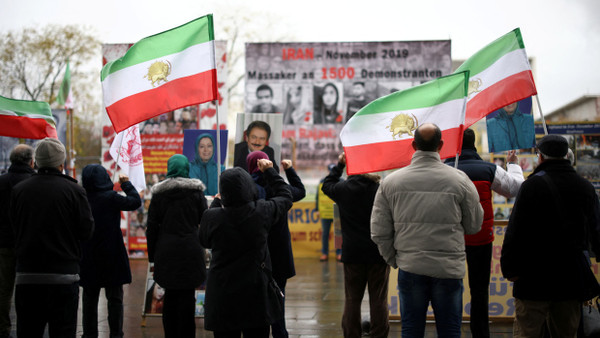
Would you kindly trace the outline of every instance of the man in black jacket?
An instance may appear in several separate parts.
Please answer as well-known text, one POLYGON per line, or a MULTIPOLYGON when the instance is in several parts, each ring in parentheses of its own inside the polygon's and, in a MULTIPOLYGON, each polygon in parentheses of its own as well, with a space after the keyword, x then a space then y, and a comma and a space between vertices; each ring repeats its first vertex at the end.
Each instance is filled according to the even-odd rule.
MULTIPOLYGON (((9 337, 11 332, 10 309, 14 286, 16 262, 14 247, 14 237, 11 226, 9 222, 9 207, 0 208, 0 338, 9 337)), ((9 167, 8 172, 0 177, 0 205, 4 206, 8 206, 12 189, 16 184, 28 178, 34 173, 33 148, 25 144, 20 144, 14 147, 10 155, 11 166, 9 167)))
POLYGON ((80 241, 88 239, 93 235, 94 223, 90 207, 87 200, 85 191, 73 178, 62 174, 66 155, 64 146, 57 139, 47 138, 39 142, 35 151, 35 160, 39 169, 38 173, 14 186, 10 202, 10 217, 15 237, 15 250, 17 260, 15 302, 17 317, 17 336, 22 337, 42 337, 47 323, 50 336, 75 337, 77 326, 77 313, 79 297, 79 262, 81 258, 80 241))
POLYGON ((361 304, 365 290, 368 284, 371 321, 370 332, 371 337, 386 337, 389 332, 389 327, 387 303, 387 293, 390 268, 382 258, 375 243, 371 240, 370 231, 370 219, 375 197, 379 184, 380 177, 374 174, 350 175, 346 181, 339 181, 346 163, 345 154, 341 153, 337 166, 333 168, 323 182, 322 191, 339 206, 342 231, 342 260, 344 267, 345 302, 342 323, 343 332, 345 337, 361 337, 361 304))
POLYGON ((515 313, 514 336, 541 337, 546 318, 551 337, 575 337, 579 323, 583 296, 583 272, 590 267, 583 257, 583 250, 587 250, 590 243, 597 258, 600 253, 600 246, 597 229, 599 220, 598 199, 592 184, 577 174, 567 159, 568 145, 566 139, 558 135, 547 135, 541 139, 537 146, 539 165, 522 185, 516 199, 506 232, 501 254, 501 266, 504 277, 513 282, 513 295, 515 299, 515 313))

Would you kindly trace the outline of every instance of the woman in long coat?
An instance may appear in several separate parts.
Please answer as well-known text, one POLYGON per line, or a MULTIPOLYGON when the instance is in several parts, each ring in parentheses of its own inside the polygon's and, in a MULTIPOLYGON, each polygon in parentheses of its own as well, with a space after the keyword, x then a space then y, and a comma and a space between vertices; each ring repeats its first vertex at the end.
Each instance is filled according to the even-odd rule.
POLYGON ((272 167, 272 162, 268 160, 261 160, 261 169, 264 173, 267 182, 274 192, 273 197, 266 200, 259 200, 257 188, 250 175, 242 168, 234 168, 224 171, 220 177, 221 198, 216 197, 210 209, 204 214, 201 224, 200 235, 202 245, 213 250, 207 282, 205 300, 205 329, 214 331, 215 337, 243 336, 262 337, 269 337, 269 325, 279 318, 269 318, 266 304, 271 262, 267 244, 268 231, 276 222, 287 216, 287 210, 292 206, 291 195, 284 181, 272 167))
POLYGON ((204 250, 201 245, 198 236, 198 229, 203 213, 207 208, 207 202, 203 192, 206 186, 199 180, 189 178, 189 162, 185 156, 177 154, 172 156, 168 161, 167 179, 153 186, 151 191, 152 197, 148 212, 147 225, 147 240, 149 261, 154 263, 154 281, 165 289, 163 309, 163 327, 166 338, 172 338, 195 337, 195 289, 204 282, 206 275, 206 268, 204 260, 204 250))
POLYGON ((127 176, 122 175, 118 178, 125 197, 113 190, 113 183, 105 168, 95 163, 84 167, 82 174, 82 183, 85 188, 94 219, 95 227, 92 239, 82 242, 82 260, 80 264, 80 284, 83 288, 82 305, 82 311, 83 337, 98 337, 98 304, 100 289, 105 288, 108 312, 108 321, 111 337, 123 337, 123 284, 130 284, 132 279, 128 256, 124 243, 120 226, 121 216, 121 211, 131 211, 141 207, 141 198, 127 176))

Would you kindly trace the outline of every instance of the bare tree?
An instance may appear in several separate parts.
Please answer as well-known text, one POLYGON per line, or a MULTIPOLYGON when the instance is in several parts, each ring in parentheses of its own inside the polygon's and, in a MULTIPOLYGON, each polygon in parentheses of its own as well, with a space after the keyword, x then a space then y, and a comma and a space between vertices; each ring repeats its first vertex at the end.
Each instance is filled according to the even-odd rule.
POLYGON ((290 40, 290 34, 286 32, 285 26, 278 17, 276 13, 259 11, 251 7, 236 7, 233 11, 229 5, 228 7, 224 7, 223 15, 215 14, 215 33, 217 39, 227 40, 228 44, 227 53, 227 61, 228 75, 227 84, 230 101, 239 101, 243 100, 245 71, 244 69, 245 45, 248 42, 281 42, 285 40, 290 40))
POLYGON ((56 25, 49 25, 44 27, 28 28, 15 32, 0 33, 0 43, 3 47, 0 51, 0 73, 3 79, 0 85, 0 92, 13 98, 45 101, 52 104, 61 82, 67 60, 71 62, 71 69, 76 70, 79 66, 88 62, 99 54, 99 41, 92 35, 88 33, 89 29, 71 25, 62 26, 56 25))

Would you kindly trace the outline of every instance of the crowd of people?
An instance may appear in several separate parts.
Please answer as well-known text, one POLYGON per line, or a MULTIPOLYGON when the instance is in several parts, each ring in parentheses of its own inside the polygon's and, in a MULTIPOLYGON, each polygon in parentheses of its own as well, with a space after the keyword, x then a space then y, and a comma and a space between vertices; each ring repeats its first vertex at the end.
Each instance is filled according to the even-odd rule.
MULTIPOLYGON (((332 202, 338 206, 343 244, 335 253, 344 270, 344 306, 341 324, 344 337, 385 337, 389 334, 388 289, 390 268, 397 269, 402 335, 406 337, 424 337, 428 305, 433 308, 438 336, 461 337, 463 278, 468 274, 471 303, 471 332, 474 337, 490 337, 488 307, 494 219, 492 191, 509 198, 516 198, 502 247, 501 264, 503 276, 514 283, 515 311, 514 335, 518 337, 542 337, 546 331, 553 337, 574 337, 579 327, 581 303, 590 299, 584 281, 589 268, 588 250, 600 255, 600 205, 593 186, 575 172, 569 159, 568 142, 561 136, 547 135, 536 144, 539 165, 526 180, 513 150, 507 154, 507 169, 482 160, 475 147, 475 133, 466 128, 460 157, 442 161, 439 152, 445 143, 437 125, 425 122, 414 131, 412 163, 382 178, 375 174, 351 175, 342 179, 347 160, 342 152, 319 186, 317 206, 323 225, 322 261, 328 261, 332 202), (361 320, 361 304, 366 289, 369 295, 370 322, 366 329, 361 320)), ((293 203, 306 197, 305 187, 289 159, 279 161, 288 182, 283 179, 265 141, 271 132, 268 126, 255 122, 248 127, 233 168, 217 170, 213 152, 214 138, 201 134, 196 140, 196 158, 192 164, 185 155, 176 154, 168 159, 166 178, 153 186, 147 218, 148 261, 153 263, 153 286, 149 292, 148 312, 161 312, 165 337, 195 337, 195 289, 205 282, 204 327, 218 337, 288 337, 285 321, 286 281, 296 275, 287 214, 293 203), (218 186, 207 186, 208 177, 218 174, 218 186), (210 264, 207 272, 205 252, 210 249, 210 264), (208 189, 214 197, 210 206, 207 201, 208 189)), ((12 329, 9 314, 14 287, 18 335, 22 337, 42 337, 47 326, 50 337, 74 337, 76 333, 80 285, 82 289, 83 337, 98 337, 98 302, 101 288, 106 292, 110 337, 123 337, 123 285, 131 282, 131 271, 120 228, 120 212, 139 209, 142 200, 126 175, 119 176, 120 194, 105 168, 94 164, 84 167, 81 186, 63 172, 66 154, 64 145, 55 139, 45 138, 35 148, 19 144, 11 151, 9 173, 0 176, 0 203, 8 207, 0 209, 0 337, 8 337, 12 329)), ((265 87, 260 95, 273 95, 265 87)))

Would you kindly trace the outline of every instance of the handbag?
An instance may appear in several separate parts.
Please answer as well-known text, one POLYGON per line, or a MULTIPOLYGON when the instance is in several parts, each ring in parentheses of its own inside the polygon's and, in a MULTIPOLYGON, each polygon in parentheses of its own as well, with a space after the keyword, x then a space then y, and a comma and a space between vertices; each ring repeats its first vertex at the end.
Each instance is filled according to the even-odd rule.
POLYGON ((587 305, 582 305, 582 315, 581 320, 583 324, 583 331, 584 337, 600 337, 600 305, 599 300, 597 297, 594 302, 587 305))
POLYGON ((266 262, 261 262, 260 267, 266 278, 267 283, 266 288, 265 302, 266 317, 270 324, 275 323, 275 322, 284 318, 284 295, 274 279, 270 270, 266 268, 266 262))

